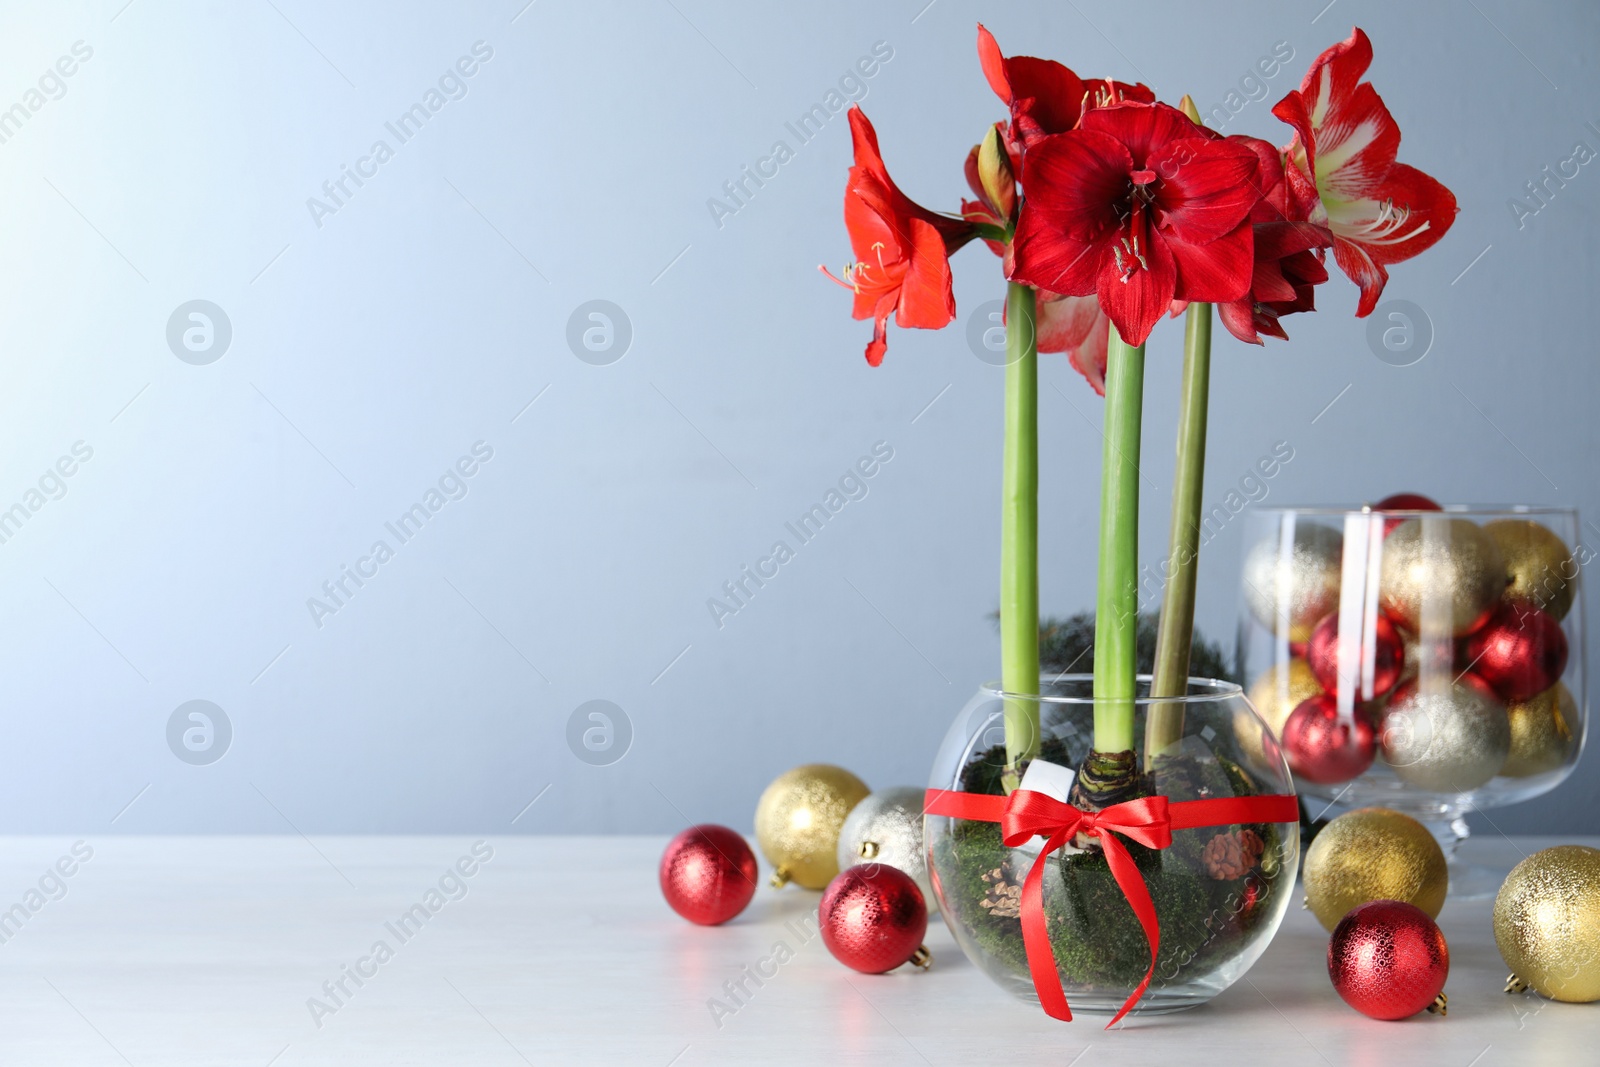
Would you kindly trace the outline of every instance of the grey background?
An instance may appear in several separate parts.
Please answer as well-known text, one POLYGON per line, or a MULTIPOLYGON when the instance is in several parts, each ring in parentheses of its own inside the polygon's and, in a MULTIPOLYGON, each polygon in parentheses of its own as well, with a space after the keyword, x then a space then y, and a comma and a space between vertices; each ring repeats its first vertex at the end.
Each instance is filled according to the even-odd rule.
MULTIPOLYGON (((1321 314, 1289 320, 1293 342, 1255 350, 1218 332, 1207 481, 1213 503, 1279 440, 1296 450, 1266 497, 1273 504, 1356 501, 1414 488, 1448 501, 1571 503, 1596 516, 1593 330, 1599 163, 1592 163, 1521 227, 1506 203, 1600 124, 1600 10, 1585 3, 1234 3, 1226 17, 1191 4, 837 2, 784 5, 675 0, 364 4, 105 2, 7 6, 0 20, 0 107, 11 106, 80 39, 94 54, 1 148, 0 507, 16 501, 80 439, 94 454, 0 551, 4 744, 0 749, 0 827, 8 831, 665 831, 706 819, 748 828, 756 795, 775 773, 806 760, 838 761, 877 785, 922 783, 942 733, 978 683, 994 675, 1001 375, 969 351, 964 320, 939 333, 892 330, 886 366, 871 371, 860 356, 870 330, 815 267, 849 257, 839 207, 850 142, 842 113, 719 227, 706 202, 759 158, 879 40, 893 48, 864 98, 896 180, 926 205, 955 210, 965 152, 1001 112, 975 61, 973 24, 983 18, 1004 46, 1217 105, 1280 40, 1296 55, 1224 130, 1288 140, 1269 110, 1320 50, 1362 24, 1376 44, 1373 78, 1404 131, 1401 157, 1451 185, 1463 208, 1453 232, 1423 259, 1396 267, 1387 296, 1423 307, 1436 333, 1428 357, 1402 368, 1376 358, 1342 276, 1320 292, 1321 314), (827 528, 719 630, 705 605, 879 440, 895 455, 827 528), (494 456, 344 607, 315 626, 306 604, 480 440, 494 456), (494 56, 320 228, 305 203, 350 164, 480 39, 494 56), (180 362, 165 343, 172 310, 196 298, 216 302, 232 321, 231 347, 209 366, 180 362), (620 362, 591 366, 566 347, 568 316, 597 298, 625 308, 634 336, 620 362), (166 746, 168 716, 192 699, 226 710, 232 748, 210 766, 184 764, 166 746), (633 732, 625 757, 597 766, 568 750, 568 717, 596 698, 624 708, 633 732)), ((1042 603, 1064 614, 1091 604, 1101 404, 1060 356, 1042 366, 1042 603)), ((1146 404, 1144 554, 1156 559, 1165 541, 1179 329, 1153 336, 1146 404)), ((1556 794, 1491 816, 1504 831, 1595 832, 1594 750, 1556 794)), ((1238 524, 1202 557, 1200 627, 1232 643, 1238 524)), ((1002 294, 997 261, 978 245, 954 261, 962 315, 1002 294)))

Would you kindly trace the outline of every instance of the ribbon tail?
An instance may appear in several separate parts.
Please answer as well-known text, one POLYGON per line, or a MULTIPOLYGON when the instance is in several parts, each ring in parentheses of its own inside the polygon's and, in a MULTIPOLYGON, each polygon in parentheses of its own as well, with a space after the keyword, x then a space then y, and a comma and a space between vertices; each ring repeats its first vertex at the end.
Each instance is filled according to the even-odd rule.
POLYGON ((1048 935, 1046 919, 1042 903, 1042 881, 1048 856, 1061 847, 1065 840, 1065 833, 1058 833, 1051 837, 1031 867, 1024 882, 1020 905, 1020 913, 1026 956, 1032 981, 1044 1011, 1053 1018, 1071 1022, 1072 1017, 1061 981, 1048 935))
POLYGON ((1107 831, 1099 835, 1110 872, 1145 930, 1150 952, 1150 964, 1144 977, 1116 1014, 1107 1024, 1106 1029, 1113 1027, 1133 1008, 1146 991, 1152 979, 1159 949, 1159 923, 1153 903, 1143 878, 1132 858, 1115 833, 1107 831))

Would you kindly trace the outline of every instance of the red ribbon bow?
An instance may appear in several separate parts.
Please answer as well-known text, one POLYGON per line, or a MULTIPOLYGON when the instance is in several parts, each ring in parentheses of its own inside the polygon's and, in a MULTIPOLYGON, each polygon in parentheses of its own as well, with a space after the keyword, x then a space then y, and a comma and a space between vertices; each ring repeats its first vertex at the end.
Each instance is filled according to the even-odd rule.
POLYGON ((1159 922, 1147 886, 1121 839, 1125 837, 1157 850, 1169 847, 1175 830, 1253 822, 1298 822, 1298 801, 1291 795, 1270 795, 1171 802, 1164 796, 1147 797, 1113 805, 1097 812, 1085 811, 1034 790, 1018 790, 1007 797, 928 789, 925 798, 925 814, 1000 824, 1005 845, 1017 848, 1038 835, 1047 839, 1023 882, 1020 911, 1025 950, 1033 985, 1048 1016, 1068 1021, 1072 1018, 1047 932, 1042 899, 1044 860, 1079 833, 1099 838, 1111 873, 1146 933, 1152 961, 1144 977, 1106 1027, 1114 1026, 1142 997, 1152 979, 1159 947, 1159 922))

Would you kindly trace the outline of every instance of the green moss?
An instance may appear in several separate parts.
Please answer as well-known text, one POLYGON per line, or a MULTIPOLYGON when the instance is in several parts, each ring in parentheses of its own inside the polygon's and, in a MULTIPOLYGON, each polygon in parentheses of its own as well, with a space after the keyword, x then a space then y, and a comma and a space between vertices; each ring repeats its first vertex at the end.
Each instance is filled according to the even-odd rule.
MULTIPOLYGON (((1150 961, 1148 942, 1144 930, 1111 873, 1102 852, 1064 856, 1058 866, 1060 876, 1045 894, 1049 934, 1062 977, 1081 984, 1130 991, 1143 978, 1150 961)), ((1161 863, 1153 867, 1147 859, 1140 866, 1162 929, 1154 986, 1160 986, 1163 974, 1181 973, 1205 942, 1203 924, 1197 932, 1192 917, 1209 911, 1209 896, 1201 878, 1179 863, 1161 863)))
MULTIPOLYGON (((1011 859, 1011 850, 1003 844, 999 825, 991 823, 963 821, 956 824, 952 833, 935 843, 933 861, 940 880, 948 910, 961 927, 968 930, 984 951, 1018 973, 1027 974, 1026 959, 1019 919, 996 916, 980 905, 991 889, 984 876, 1004 866, 1011 859)), ((1027 872, 1016 872, 1019 879, 1027 872)))

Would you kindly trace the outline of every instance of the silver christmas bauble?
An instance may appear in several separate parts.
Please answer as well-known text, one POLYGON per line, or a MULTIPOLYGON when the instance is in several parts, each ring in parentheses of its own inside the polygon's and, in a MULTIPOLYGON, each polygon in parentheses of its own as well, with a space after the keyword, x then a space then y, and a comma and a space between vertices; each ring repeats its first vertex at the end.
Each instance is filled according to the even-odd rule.
POLYGON ((1422 683, 1405 682, 1391 698, 1383 719, 1381 738, 1384 758, 1402 781, 1416 788, 1443 793, 1464 793, 1481 786, 1499 773, 1507 760, 1511 744, 1511 732, 1506 707, 1482 684, 1442 680, 1422 683))
POLYGON ((886 864, 911 876, 921 891, 930 913, 938 911, 927 869, 923 832, 924 789, 912 787, 895 787, 874 792, 859 802, 846 819, 841 830, 838 845, 838 863, 841 871, 855 865, 873 862, 886 864))
POLYGON ((1343 545, 1342 533, 1330 527, 1312 524, 1296 524, 1291 546, 1285 546, 1275 539, 1263 540, 1250 548, 1243 565, 1243 596, 1253 615, 1265 627, 1292 642, 1304 642, 1321 618, 1338 609, 1343 545))

